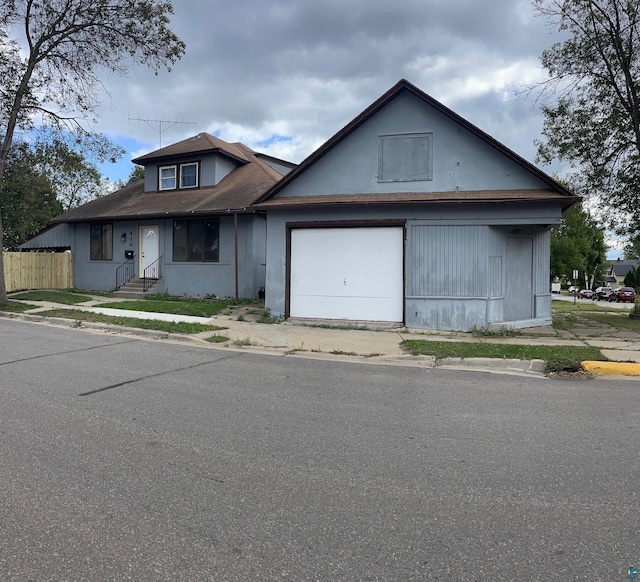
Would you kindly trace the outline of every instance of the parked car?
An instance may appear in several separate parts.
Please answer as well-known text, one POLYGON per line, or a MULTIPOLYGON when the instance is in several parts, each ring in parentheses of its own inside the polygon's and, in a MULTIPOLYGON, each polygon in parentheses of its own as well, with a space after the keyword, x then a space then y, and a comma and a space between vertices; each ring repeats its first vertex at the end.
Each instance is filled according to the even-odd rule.
POLYGON ((600 301, 601 300, 608 300, 613 290, 609 287, 597 287, 591 299, 600 301))
POLYGON ((584 289, 579 291, 578 296, 580 298, 588 299, 592 298, 593 294, 594 294, 592 290, 588 289, 584 289))
POLYGON ((622 287, 615 290, 614 291, 609 298, 609 301, 630 302, 632 303, 635 302, 636 296, 635 290, 631 287, 622 287))
POLYGON ((568 289, 568 293, 573 294, 577 294, 579 291, 579 287, 577 286, 570 286, 568 289))

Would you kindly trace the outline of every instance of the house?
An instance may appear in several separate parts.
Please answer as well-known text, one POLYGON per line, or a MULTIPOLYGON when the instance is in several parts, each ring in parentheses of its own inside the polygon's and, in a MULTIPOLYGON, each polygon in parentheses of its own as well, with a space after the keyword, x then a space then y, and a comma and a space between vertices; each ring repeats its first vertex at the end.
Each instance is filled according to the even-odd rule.
POLYGON ((640 261, 636 260, 623 260, 619 258, 617 260, 610 262, 606 269, 605 275, 607 283, 614 288, 624 286, 624 280, 629 273, 630 272, 636 270, 640 264, 640 261))
POLYGON ((49 248, 70 248, 74 258, 74 281, 77 288, 108 290, 121 286, 130 278, 140 278, 154 283, 153 292, 167 291, 173 295, 257 297, 265 283, 265 244, 266 220, 264 215, 250 206, 296 165, 255 152, 243 144, 226 142, 205 132, 195 136, 137 158, 133 162, 144 167, 144 181, 132 182, 116 192, 73 209, 53 219, 49 228, 23 245, 22 249, 49 248))
POLYGON ((266 307, 275 315, 304 320, 371 321, 403 324, 411 328, 470 331, 476 329, 528 327, 551 324, 550 261, 550 228, 560 223, 562 212, 580 199, 533 165, 407 81, 401 80, 264 194, 254 208, 267 212, 266 307))

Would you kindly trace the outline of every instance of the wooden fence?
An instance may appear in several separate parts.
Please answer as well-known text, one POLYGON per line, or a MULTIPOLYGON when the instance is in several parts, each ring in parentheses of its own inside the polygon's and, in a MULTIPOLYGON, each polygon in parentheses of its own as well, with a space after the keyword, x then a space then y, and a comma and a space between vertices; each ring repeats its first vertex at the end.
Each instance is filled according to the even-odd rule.
POLYGON ((44 289, 68 289, 74 287, 73 278, 73 262, 71 253, 31 252, 3 252, 5 283, 7 292, 21 290, 44 289))

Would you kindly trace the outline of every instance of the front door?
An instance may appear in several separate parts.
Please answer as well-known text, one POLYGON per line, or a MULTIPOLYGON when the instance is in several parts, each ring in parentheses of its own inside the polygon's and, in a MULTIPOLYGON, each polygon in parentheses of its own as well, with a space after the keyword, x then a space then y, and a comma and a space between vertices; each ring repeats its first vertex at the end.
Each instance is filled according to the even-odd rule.
POLYGON ((144 226, 140 228, 140 277, 154 279, 159 278, 159 266, 157 262, 160 256, 159 233, 159 226, 144 226), (146 274, 144 270, 151 267, 146 274))

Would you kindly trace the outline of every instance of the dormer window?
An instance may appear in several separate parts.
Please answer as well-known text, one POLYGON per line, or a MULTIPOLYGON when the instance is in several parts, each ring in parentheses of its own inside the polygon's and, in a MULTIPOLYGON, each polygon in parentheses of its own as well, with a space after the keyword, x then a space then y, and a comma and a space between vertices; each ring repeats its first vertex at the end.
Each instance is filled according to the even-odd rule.
POLYGON ((170 190, 176 188, 176 173, 177 167, 175 166, 160 167, 160 190, 170 190))
POLYGON ((190 163, 186 164, 180 164, 180 188, 193 188, 198 186, 198 163, 190 163))
POLYGON ((168 190, 194 188, 198 188, 198 162, 191 162, 178 165, 165 166, 159 167, 159 191, 168 190))

